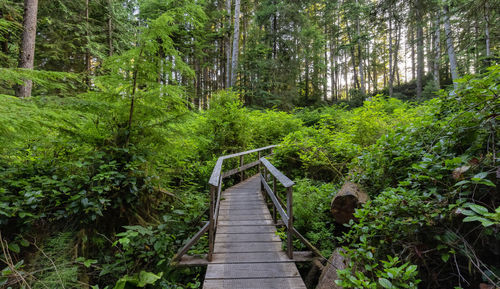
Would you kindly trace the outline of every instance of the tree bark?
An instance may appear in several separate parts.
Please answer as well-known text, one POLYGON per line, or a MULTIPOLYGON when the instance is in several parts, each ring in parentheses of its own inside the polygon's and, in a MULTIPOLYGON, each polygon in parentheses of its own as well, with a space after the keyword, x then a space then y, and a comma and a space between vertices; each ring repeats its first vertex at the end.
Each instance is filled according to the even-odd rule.
POLYGON ((90 37, 89 28, 90 30, 89 21, 89 0, 86 0, 85 19, 86 23, 85 27, 86 41, 86 45, 87 45, 85 54, 86 70, 86 76, 85 78, 87 86, 90 87, 90 75, 91 65, 90 44, 90 37))
POLYGON ((111 56, 113 55, 113 40, 112 36, 113 30, 112 22, 113 14, 113 7, 112 0, 108 0, 108 44, 108 55, 111 56))
POLYGON ((440 13, 438 10, 435 22, 434 43, 434 51, 433 72, 433 76, 435 84, 438 89, 440 88, 440 77, 439 73, 440 55, 441 54, 440 49, 440 13))
MULTIPOLYGON (((361 93, 363 96, 363 101, 364 99, 364 95, 366 94, 366 90, 364 72, 363 64, 362 47, 360 37, 361 33, 360 28, 360 21, 359 16, 356 17, 358 18, 356 19, 357 23, 357 36, 358 56, 359 75, 360 79, 360 87, 361 93)), ((359 5, 358 0, 356 0, 356 4, 359 5)), ((361 14, 358 10, 358 15, 361 14)))
POLYGON ((456 80, 458 79, 457 62, 454 48, 453 43, 453 38, 451 32, 451 27, 449 17, 449 9, 448 5, 444 5, 443 9, 444 17, 444 25, 446 37, 447 49, 449 59, 451 75, 452 77, 453 83, 455 90, 458 86, 456 80))
POLYGON ((424 44, 423 29, 421 21, 423 16, 422 13, 422 0, 415 0, 415 5, 417 24, 417 28, 416 26, 417 31, 416 35, 417 39, 416 38, 417 44, 417 73, 416 94, 417 99, 422 97, 423 76, 424 72, 424 44))
POLYGON ((413 81, 416 77, 416 73, 415 54, 415 36, 414 27, 410 25, 410 36, 411 54, 411 71, 412 79, 413 81))
MULTIPOLYGON (((19 68, 32 69, 34 68, 34 59, 36 36, 37 16, 38 4, 38 0, 25 0, 24 5, 24 15, 23 26, 22 41, 20 55, 19 68)), ((23 98, 30 97, 32 89, 32 80, 24 80, 24 84, 17 87, 16 92, 16 96, 23 98)))
POLYGON ((397 32, 396 36, 394 53, 393 60, 393 70, 392 74, 394 80, 394 76, 396 77, 397 81, 397 85, 399 86, 401 85, 400 80, 399 70, 398 63, 398 54, 400 46, 401 25, 401 24, 397 22, 395 22, 396 26, 395 32, 396 31, 397 32))
POLYGON ((225 4, 226 6, 226 13, 228 14, 226 24, 226 37, 225 46, 226 60, 225 83, 227 89, 231 86, 231 33, 231 0, 226 0, 225 4))
POLYGON ((234 86, 236 84, 237 74, 238 63, 239 47, 239 39, 240 35, 239 31, 240 17, 240 0, 236 0, 235 5, 235 14, 234 25, 233 46, 232 57, 231 78, 231 86, 234 86))
MULTIPOLYGON (((485 11, 484 15, 485 21, 485 31, 486 57, 488 57, 488 59, 491 55, 490 48, 490 42, 489 23, 489 10, 488 3, 486 0, 485 5, 485 11)), ((489 59, 488 60, 489 62, 489 59)))
POLYGON ((393 63, 393 52, 392 29, 392 10, 391 10, 388 17, 389 23, 389 50, 389 84, 388 82, 389 90, 389 96, 392 97, 393 93, 393 84, 394 76, 392 67, 393 63))

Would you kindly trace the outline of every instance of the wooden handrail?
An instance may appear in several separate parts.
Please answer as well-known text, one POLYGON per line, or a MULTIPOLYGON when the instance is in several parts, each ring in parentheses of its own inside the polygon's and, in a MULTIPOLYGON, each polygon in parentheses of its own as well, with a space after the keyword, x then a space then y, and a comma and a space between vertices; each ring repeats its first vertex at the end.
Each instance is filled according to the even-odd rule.
POLYGON ((214 167, 209 181, 210 189, 210 199, 209 220, 178 252, 172 259, 173 262, 178 262, 182 257, 201 237, 207 231, 209 235, 209 251, 207 255, 207 260, 211 262, 214 249, 215 235, 219 211, 223 181, 224 178, 240 173, 243 180, 244 176, 244 171, 253 167, 259 166, 259 170, 261 182, 261 190, 267 194, 272 201, 273 209, 273 220, 276 225, 277 221, 276 215, 278 212, 287 229, 287 253, 290 259, 293 259, 293 236, 295 236, 308 247, 312 249, 317 256, 320 252, 298 232, 293 226, 293 198, 292 187, 296 184, 270 163, 265 157, 261 157, 261 152, 265 150, 271 150, 277 145, 272 145, 247 151, 219 157, 214 167), (239 167, 223 172, 222 171, 224 160, 228 159, 240 156, 239 167), (279 181, 286 189, 286 203, 282 201, 276 194, 276 182, 279 181), (243 161, 243 156, 249 154, 258 152, 258 160, 246 164, 243 161), (267 172, 271 173, 273 177, 273 184, 272 189, 267 183, 267 172))
POLYGON ((261 162, 274 177, 286 188, 292 187, 295 183, 287 177, 282 173, 275 167, 265 158, 264 157, 260 159, 261 162))
POLYGON ((249 154, 266 150, 276 147, 276 145, 270 145, 272 146, 268 146, 255 149, 242 152, 223 156, 219 157, 213 170, 210 178, 209 183, 211 185, 217 186, 219 182, 219 179, 221 175, 222 165, 224 160, 249 154))
POLYGON ((293 195, 292 188, 295 183, 287 177, 271 164, 265 157, 259 159, 261 163, 264 167, 264 174, 261 174, 261 190, 265 191, 272 201, 273 207, 273 220, 276 224, 276 211, 279 213, 287 229, 287 254, 290 259, 293 259, 293 237, 294 233, 293 222, 293 195), (287 192, 286 197, 286 213, 276 195, 276 179, 285 187, 287 192), (273 176, 273 189, 271 189, 267 183, 267 172, 270 172, 273 176))
POLYGON ((182 257, 193 245, 197 243, 201 236, 203 234, 208 231, 209 236, 209 252, 207 256, 208 261, 211 261, 214 248, 215 234, 217 226, 223 179, 239 172, 243 180, 244 175, 243 172, 248 169, 257 166, 260 168, 261 162, 260 160, 261 156, 261 151, 267 150, 271 150, 277 145, 273 145, 255 149, 233 154, 222 156, 218 158, 213 170, 209 181, 210 189, 210 199, 209 220, 178 252, 171 261, 175 262, 179 261, 182 257), (223 164, 224 160, 228 159, 240 156, 240 162, 239 167, 222 173, 223 164), (243 156, 256 152, 259 153, 256 161, 246 164, 243 163, 243 156))

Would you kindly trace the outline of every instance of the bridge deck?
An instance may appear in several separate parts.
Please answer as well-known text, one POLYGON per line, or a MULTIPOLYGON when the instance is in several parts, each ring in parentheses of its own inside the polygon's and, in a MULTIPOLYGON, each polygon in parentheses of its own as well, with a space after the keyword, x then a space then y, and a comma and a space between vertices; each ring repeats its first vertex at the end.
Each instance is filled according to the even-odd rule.
POLYGON ((300 276, 295 263, 287 257, 286 253, 282 249, 280 238, 276 234, 276 230, 272 218, 260 192, 260 176, 254 176, 222 192, 214 249, 213 260, 208 263, 203 289, 221 289, 225 288, 240 289, 247 288, 292 289, 305 289, 306 287, 300 276))

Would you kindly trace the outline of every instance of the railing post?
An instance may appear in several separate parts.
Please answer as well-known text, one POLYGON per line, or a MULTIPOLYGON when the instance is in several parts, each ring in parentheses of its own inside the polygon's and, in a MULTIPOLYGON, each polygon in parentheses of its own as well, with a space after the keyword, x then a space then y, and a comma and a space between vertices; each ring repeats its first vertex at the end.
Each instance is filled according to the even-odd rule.
MULTIPOLYGON (((244 157, 242 154, 240 157, 240 169, 243 165, 244 161, 244 157)), ((239 181, 243 181, 244 179, 244 173, 243 169, 240 173, 240 176, 241 180, 239 181)))
POLYGON ((214 249, 215 226, 215 221, 214 217, 215 211, 215 197, 218 187, 210 184, 210 199, 209 220, 209 251, 207 257, 208 262, 212 261, 212 256, 214 249))
POLYGON ((288 187, 290 188, 287 188, 287 212, 288 216, 287 237, 287 253, 289 258, 293 260, 293 207, 293 196, 292 187, 288 187))
POLYGON ((261 164, 260 160, 261 156, 261 152, 259 150, 258 155, 258 161, 259 159, 258 169, 259 175, 261 172, 261 164))
MULTIPOLYGON (((277 216, 276 207, 273 202, 273 211, 272 213, 273 217, 273 221, 275 225, 277 222, 277 216)), ((273 191, 275 195, 277 195, 276 186, 276 178, 273 174, 273 191)))

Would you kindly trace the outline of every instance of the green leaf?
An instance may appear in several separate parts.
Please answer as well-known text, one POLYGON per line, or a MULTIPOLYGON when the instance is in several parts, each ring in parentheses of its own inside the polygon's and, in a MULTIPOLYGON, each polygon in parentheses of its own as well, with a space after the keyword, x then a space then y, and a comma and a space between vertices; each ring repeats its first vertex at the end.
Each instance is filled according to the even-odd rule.
POLYGON ((483 179, 489 174, 486 172, 482 172, 477 174, 471 179, 483 179))
POLYGON ((491 181, 487 179, 480 179, 482 180, 478 180, 477 183, 485 185, 492 187, 496 187, 496 185, 491 181))
POLYGON ((8 247, 12 252, 16 253, 20 253, 20 248, 18 244, 14 243, 10 243, 8 246, 8 247))
POLYGON ((162 273, 161 273, 158 275, 155 274, 150 272, 142 271, 139 274, 139 283, 136 285, 139 287, 144 287, 149 284, 154 284, 157 280, 161 279, 162 273))
POLYGON ((449 260, 450 256, 449 254, 445 253, 446 254, 442 254, 441 257, 441 258, 445 263, 449 260))
POLYGON ((467 180, 463 180, 461 181, 456 183, 454 186, 460 186, 471 182, 467 180))
POLYGON ((120 279, 120 281, 119 279, 113 288, 114 289, 124 289, 126 285, 127 281, 125 280, 120 279))
POLYGON ((389 288, 387 289, 393 288, 393 286, 391 282, 387 279, 383 278, 379 278, 378 280, 379 284, 385 288, 389 288))
POLYGON ((465 218, 464 218, 463 222, 469 222, 478 221, 482 222, 483 220, 487 220, 479 216, 470 216, 465 218))
POLYGON ((92 259, 88 259, 83 262, 83 263, 86 268, 89 268, 92 264, 96 264, 97 262, 97 260, 92 259))
POLYGON ((483 215, 487 214, 488 212, 487 208, 484 207, 476 204, 468 204, 468 207, 478 214, 483 215))
POLYGON ((28 247, 30 245, 28 241, 24 239, 23 238, 20 242, 21 246, 26 247, 28 247))
POLYGON ((417 265, 411 265, 406 268, 406 273, 409 274, 415 272, 417 269, 417 265))

